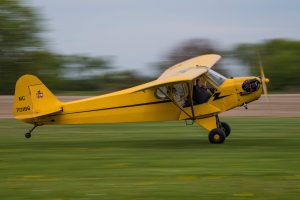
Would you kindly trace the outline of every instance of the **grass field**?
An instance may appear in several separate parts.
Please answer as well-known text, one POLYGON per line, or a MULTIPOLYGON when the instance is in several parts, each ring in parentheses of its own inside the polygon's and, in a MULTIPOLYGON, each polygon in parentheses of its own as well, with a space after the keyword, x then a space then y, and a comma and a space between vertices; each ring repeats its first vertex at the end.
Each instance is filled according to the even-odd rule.
POLYGON ((0 120, 0 199, 117 199, 165 199, 296 199, 300 199, 300 118, 224 118, 232 127, 232 133, 224 145, 213 145, 208 143, 206 131, 195 125, 186 127, 184 122, 150 123, 105 125, 46 126, 37 128, 31 139, 25 139, 23 135, 30 126, 13 120, 0 120))

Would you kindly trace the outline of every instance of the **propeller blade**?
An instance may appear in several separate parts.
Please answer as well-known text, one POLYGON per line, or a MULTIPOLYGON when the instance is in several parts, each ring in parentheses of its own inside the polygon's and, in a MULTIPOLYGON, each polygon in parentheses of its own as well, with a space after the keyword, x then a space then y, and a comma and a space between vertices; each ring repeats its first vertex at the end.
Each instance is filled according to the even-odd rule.
POLYGON ((264 69, 263 69, 261 57, 259 53, 258 54, 258 59, 260 72, 260 76, 262 85, 263 92, 265 96, 266 101, 269 102, 267 87, 267 84, 266 83, 270 82, 268 81, 270 80, 265 78, 264 69))

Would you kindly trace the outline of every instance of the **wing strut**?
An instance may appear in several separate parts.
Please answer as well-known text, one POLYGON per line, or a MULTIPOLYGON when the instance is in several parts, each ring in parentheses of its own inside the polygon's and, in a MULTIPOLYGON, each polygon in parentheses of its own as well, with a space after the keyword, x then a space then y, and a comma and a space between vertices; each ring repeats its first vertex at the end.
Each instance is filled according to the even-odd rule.
POLYGON ((190 98, 189 97, 191 107, 192 115, 192 120, 195 120, 195 117, 193 105, 192 90, 191 86, 188 82, 187 86, 188 85, 189 94, 190 98))
POLYGON ((157 89, 161 92, 171 100, 176 106, 188 116, 190 116, 188 117, 194 120, 194 113, 193 116, 191 116, 183 109, 184 108, 180 106, 174 99, 164 92, 159 88, 157 89))

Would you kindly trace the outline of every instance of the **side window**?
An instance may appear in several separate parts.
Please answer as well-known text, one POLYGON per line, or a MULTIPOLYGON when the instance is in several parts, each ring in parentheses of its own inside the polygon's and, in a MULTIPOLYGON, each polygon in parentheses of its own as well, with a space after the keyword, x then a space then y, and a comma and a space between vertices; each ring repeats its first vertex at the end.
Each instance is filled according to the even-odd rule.
POLYGON ((177 84, 165 86, 160 87, 155 90, 155 96, 160 99, 168 99, 169 97, 176 101, 177 103, 182 104, 186 101, 188 94, 188 89, 186 83, 179 83, 177 84), (165 95, 166 93, 167 95, 167 96, 165 95))
POLYGON ((200 79, 201 85, 202 86, 206 88, 213 94, 217 89, 217 88, 208 77, 209 76, 203 75, 197 78, 200 79))
POLYGON ((188 95, 187 87, 186 84, 181 83, 179 84, 174 84, 173 87, 174 88, 173 91, 173 95, 175 99, 177 102, 185 100, 188 95))
POLYGON ((160 99, 167 99, 168 97, 164 94, 167 94, 167 87, 165 86, 161 87, 160 87, 155 90, 155 96, 160 99))
POLYGON ((214 92, 216 90, 216 86, 214 86, 209 80, 206 80, 205 85, 205 87, 211 91, 213 94, 213 90, 214 92))

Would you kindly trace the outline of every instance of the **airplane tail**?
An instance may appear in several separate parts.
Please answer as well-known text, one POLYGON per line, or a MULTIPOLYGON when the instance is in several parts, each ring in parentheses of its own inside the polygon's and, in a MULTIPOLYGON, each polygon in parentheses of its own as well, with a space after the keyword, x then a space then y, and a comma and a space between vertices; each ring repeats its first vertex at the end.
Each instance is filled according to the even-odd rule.
POLYGON ((62 104, 44 84, 36 77, 32 75, 23 75, 16 81, 14 100, 13 113, 16 119, 22 120, 31 123, 35 123, 37 117, 43 116, 62 111, 62 104))

